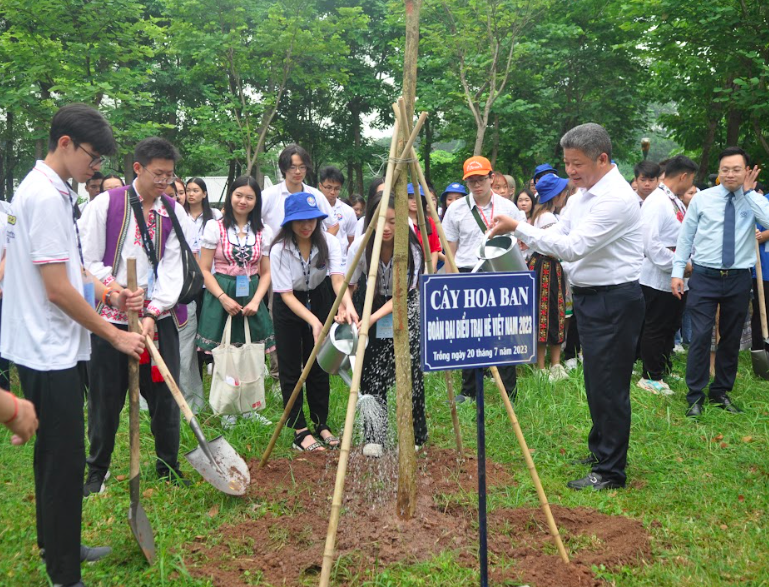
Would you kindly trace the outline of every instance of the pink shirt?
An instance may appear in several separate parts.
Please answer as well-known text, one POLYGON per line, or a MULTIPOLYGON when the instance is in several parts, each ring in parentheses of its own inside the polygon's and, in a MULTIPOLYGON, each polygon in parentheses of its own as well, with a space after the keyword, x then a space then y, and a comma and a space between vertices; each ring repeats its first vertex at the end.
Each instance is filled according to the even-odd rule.
POLYGON ((232 276, 243 275, 251 276, 260 274, 260 266, 261 256, 269 256, 269 246, 272 239, 272 230, 266 226, 255 235, 248 224, 245 238, 239 237, 236 227, 225 229, 223 219, 218 220, 212 219, 206 223, 201 240, 201 247, 205 249, 215 249, 214 262, 216 273, 232 276))

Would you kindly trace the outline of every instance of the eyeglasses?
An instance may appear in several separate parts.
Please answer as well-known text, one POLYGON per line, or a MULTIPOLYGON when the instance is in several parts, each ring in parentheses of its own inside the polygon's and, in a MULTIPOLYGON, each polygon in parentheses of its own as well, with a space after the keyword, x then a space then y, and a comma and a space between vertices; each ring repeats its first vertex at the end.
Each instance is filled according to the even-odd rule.
POLYGON ((742 172, 745 169, 742 167, 737 167, 733 168, 720 168, 719 170, 719 174, 724 176, 731 175, 736 175, 742 172))
POLYGON ((147 168, 146 166, 142 165, 153 177, 153 182, 158 185, 167 185, 175 183, 176 178, 175 174, 171 173, 170 175, 161 173, 157 173, 147 168))
POLYGON ((321 184, 321 187, 328 191, 332 193, 340 193, 342 189, 342 186, 331 186, 323 184, 321 184))
POLYGON ((466 183, 469 184, 476 184, 481 183, 490 179, 489 176, 471 176, 466 179, 466 183))
POLYGON ((107 158, 103 156, 99 156, 95 155, 91 152, 86 149, 81 145, 77 145, 77 148, 82 150, 92 158, 89 164, 89 168, 94 168, 100 166, 106 162, 107 158))
POLYGON ((289 171, 300 172, 304 172, 307 170, 307 166, 303 165, 298 166, 293 165, 289 167, 289 171))

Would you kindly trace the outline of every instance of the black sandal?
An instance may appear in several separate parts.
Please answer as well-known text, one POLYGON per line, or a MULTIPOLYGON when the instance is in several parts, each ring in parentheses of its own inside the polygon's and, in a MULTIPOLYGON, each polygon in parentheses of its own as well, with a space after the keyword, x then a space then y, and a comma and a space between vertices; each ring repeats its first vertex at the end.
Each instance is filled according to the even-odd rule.
POLYGON ((297 450, 305 452, 310 452, 324 449, 323 445, 317 441, 307 447, 303 447, 302 444, 303 440, 309 436, 311 436, 311 432, 308 430, 304 430, 303 432, 295 433, 294 441, 293 442, 292 447, 297 450))
POLYGON ((341 440, 332 433, 332 434, 324 439, 321 433, 325 431, 331 432, 330 428, 326 425, 321 425, 316 428, 316 435, 321 438, 321 442, 331 449, 339 448, 341 444, 341 440))

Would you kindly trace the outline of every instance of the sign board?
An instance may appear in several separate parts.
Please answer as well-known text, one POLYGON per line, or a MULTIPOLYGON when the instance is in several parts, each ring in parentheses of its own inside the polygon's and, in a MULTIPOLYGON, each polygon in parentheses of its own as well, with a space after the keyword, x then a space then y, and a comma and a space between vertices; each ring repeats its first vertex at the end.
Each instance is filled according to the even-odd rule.
POLYGON ((537 290, 535 272, 515 272, 511 273, 470 273, 427 275, 421 276, 421 362, 424 371, 450 370, 530 363, 536 361, 537 343, 537 290))

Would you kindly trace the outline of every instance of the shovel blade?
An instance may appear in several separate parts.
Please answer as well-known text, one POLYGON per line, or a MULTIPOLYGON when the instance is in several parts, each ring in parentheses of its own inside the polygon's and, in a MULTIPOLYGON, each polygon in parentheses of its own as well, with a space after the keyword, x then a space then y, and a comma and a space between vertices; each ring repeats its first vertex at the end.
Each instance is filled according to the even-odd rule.
POLYGON ((207 443, 214 461, 209 460, 202 448, 199 446, 185 455, 185 457, 193 468, 198 471, 205 480, 217 489, 227 494, 237 496, 244 495, 250 482, 250 473, 245 462, 234 449, 221 435, 220 436, 207 443))
POLYGON ((765 380, 769 380, 769 352, 763 350, 751 350, 751 358, 754 374, 759 377, 765 380))
POLYGON ((150 565, 153 564, 155 557, 155 552, 154 535, 145 511, 139 502, 131 503, 128 517, 131 530, 143 553, 150 565))

